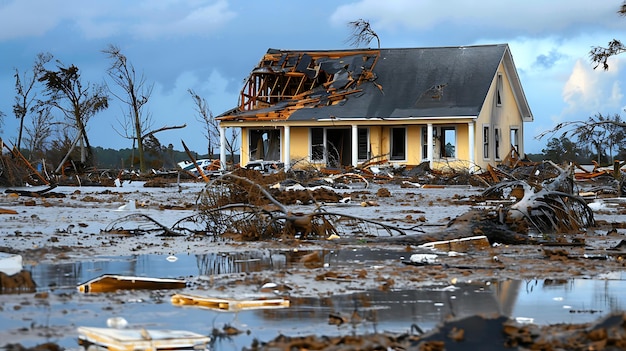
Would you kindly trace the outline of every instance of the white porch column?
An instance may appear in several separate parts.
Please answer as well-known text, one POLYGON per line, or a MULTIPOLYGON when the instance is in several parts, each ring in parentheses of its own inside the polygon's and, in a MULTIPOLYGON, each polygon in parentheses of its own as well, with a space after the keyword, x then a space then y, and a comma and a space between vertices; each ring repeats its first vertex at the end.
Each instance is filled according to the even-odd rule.
POLYGON ((226 170, 226 128, 222 127, 221 126, 219 130, 220 132, 220 168, 222 171, 226 170))
POLYGON ((469 156, 469 172, 472 173, 474 172, 475 160, 475 123, 476 122, 472 121, 468 123, 468 138, 469 146, 468 144, 469 156))
POLYGON ((352 138, 351 142, 352 146, 351 145, 352 156, 351 154, 352 160, 352 166, 357 168, 358 164, 358 129, 357 125, 352 125, 352 138))
POLYGON ((283 158, 284 166, 285 170, 289 170, 290 166, 290 126, 284 126, 284 153, 283 158))
POLYGON ((432 170, 433 164, 433 127, 432 123, 428 123, 430 124, 427 124, 427 158, 429 162, 429 164, 432 170))

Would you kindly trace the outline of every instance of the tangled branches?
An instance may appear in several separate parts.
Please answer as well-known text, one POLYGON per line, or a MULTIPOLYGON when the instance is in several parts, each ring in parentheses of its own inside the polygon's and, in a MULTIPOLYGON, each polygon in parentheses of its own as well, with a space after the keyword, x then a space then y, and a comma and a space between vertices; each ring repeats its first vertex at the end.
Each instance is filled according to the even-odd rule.
POLYGON ((226 174, 209 182, 197 198, 199 212, 192 216, 182 219, 174 225, 173 230, 194 235, 207 235, 216 238, 229 238, 245 241, 282 238, 321 239, 332 237, 356 236, 405 235, 404 230, 381 223, 344 214, 328 212, 311 196, 311 201, 318 204, 311 213, 299 213, 288 210, 286 206, 275 199, 268 190, 258 183, 246 178, 231 174, 226 174))

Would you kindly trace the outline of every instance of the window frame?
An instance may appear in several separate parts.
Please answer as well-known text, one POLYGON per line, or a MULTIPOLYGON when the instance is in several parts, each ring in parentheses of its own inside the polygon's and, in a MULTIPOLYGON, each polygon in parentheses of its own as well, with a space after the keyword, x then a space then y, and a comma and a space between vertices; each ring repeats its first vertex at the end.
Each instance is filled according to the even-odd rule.
POLYGON ((443 126, 439 127, 440 131, 439 139, 440 141, 440 153, 439 157, 442 159, 458 159, 458 134, 457 127, 453 125, 454 126, 443 126), (453 155, 449 156, 446 149, 446 131, 454 131, 454 143, 450 145, 453 147, 453 155))
POLYGON ((490 151, 489 153, 490 145, 490 134, 491 130, 490 125, 486 124, 483 124, 483 130, 482 128, 483 138, 483 159, 488 160, 490 160, 489 159, 490 151))
POLYGON ((494 159, 497 160, 501 160, 501 155, 500 151, 502 135, 501 130, 499 126, 494 126, 494 159))

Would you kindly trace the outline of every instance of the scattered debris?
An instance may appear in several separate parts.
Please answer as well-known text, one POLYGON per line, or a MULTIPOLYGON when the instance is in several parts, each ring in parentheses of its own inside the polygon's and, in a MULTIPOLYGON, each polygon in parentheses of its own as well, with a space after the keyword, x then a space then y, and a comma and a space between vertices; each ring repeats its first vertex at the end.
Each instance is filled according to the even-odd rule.
POLYGON ((35 292, 37 286, 33 279, 30 271, 22 270, 14 274, 8 274, 0 271, 0 293, 5 294, 13 294, 30 293, 35 292))
POLYGON ((23 269, 22 257, 21 255, 13 254, 2 252, 0 252, 0 272, 4 273, 10 276, 11 275, 18 273, 23 269))
MULTIPOLYGON (((171 229, 155 220, 146 214, 138 213, 133 213, 117 219, 109 224, 106 228, 101 231, 104 233, 110 234, 131 235, 142 235, 154 233, 157 236, 180 236, 185 235, 180 232, 171 229), (124 224, 127 224, 129 228, 132 223, 135 229, 130 229, 124 228, 124 224)), ((134 203, 134 199, 130 201, 134 203)))
MULTIPOLYGON (((348 337, 344 336, 304 336, 292 337, 281 335, 267 342, 254 341, 253 350, 281 349, 286 350, 333 350, 338 349, 379 350, 445 350, 452 351, 475 350, 508 350, 513 349, 536 350, 568 350, 623 349, 626 344, 626 314, 614 314, 595 323, 577 324, 559 324, 542 326, 526 323, 521 323, 503 316, 480 316, 476 315, 447 321, 427 333, 423 333, 419 326, 413 325, 408 333, 375 333, 348 337)), ((342 324, 346 322, 346 317, 330 315, 329 323, 342 324)))
POLYGON ((211 342, 211 337, 189 331, 179 330, 157 330, 140 328, 134 329, 120 329, 88 327, 78 327, 78 344, 86 350, 124 350, 143 351, 176 350, 208 350, 211 342))

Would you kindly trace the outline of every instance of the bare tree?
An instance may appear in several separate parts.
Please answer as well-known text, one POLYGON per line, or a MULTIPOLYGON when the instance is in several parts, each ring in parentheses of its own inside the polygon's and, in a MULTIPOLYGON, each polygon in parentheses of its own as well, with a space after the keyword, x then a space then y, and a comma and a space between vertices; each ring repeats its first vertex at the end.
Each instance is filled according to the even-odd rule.
POLYGON ((188 91, 192 97, 196 106, 195 107, 197 114, 196 119, 203 124, 204 134, 207 140, 207 149, 209 158, 213 158, 215 147, 219 148, 220 140, 220 131, 219 122, 215 120, 211 110, 210 110, 206 99, 200 96, 194 91, 192 89, 188 89, 188 91))
POLYGON ((48 97, 46 103, 60 110, 68 121, 68 125, 72 126, 77 129, 78 135, 73 145, 78 141, 83 140, 84 146, 81 142, 82 151, 86 149, 86 154, 81 151, 81 161, 85 167, 92 166, 94 163, 93 152, 86 131, 86 126, 90 118, 99 112, 108 108, 109 98, 103 85, 83 84, 78 67, 72 65, 65 67, 61 62, 57 60, 57 70, 44 70, 37 80, 46 84, 46 89, 45 93, 48 97))
POLYGON ((33 116, 30 126, 25 127, 26 136, 25 140, 28 145, 29 155, 31 159, 44 158, 49 141, 49 139, 52 134, 55 123, 50 115, 51 105, 45 105, 38 109, 33 116))
POLYGON ((103 51, 112 62, 107 72, 112 81, 123 90, 124 95, 117 94, 109 87, 110 93, 128 107, 128 113, 124 116, 128 119, 126 125, 132 125, 132 132, 131 136, 124 136, 136 140, 140 167, 141 172, 146 170, 143 140, 141 137, 151 126, 150 113, 144 113, 144 108, 150 97, 153 89, 153 85, 146 85, 146 81, 143 74, 138 77, 134 67, 121 52, 117 46, 109 45, 109 47, 103 51))
POLYGON ((123 125, 128 126, 132 125, 132 136, 125 136, 137 141, 137 146, 139 157, 140 169, 143 173, 146 169, 144 150, 144 141, 149 137, 153 137, 158 132, 172 129, 185 128, 185 124, 177 126, 165 126, 151 131, 151 115, 148 113, 144 113, 144 108, 148 101, 152 93, 153 85, 146 85, 146 81, 143 75, 138 76, 134 67, 121 52, 117 46, 109 45, 109 47, 103 51, 112 61, 111 65, 107 71, 112 81, 122 89, 125 95, 123 96, 116 94, 110 89, 111 93, 128 107, 127 122, 123 125))
POLYGON ((377 41, 378 47, 380 50, 380 39, 376 32, 373 31, 370 24, 368 20, 358 19, 360 20, 348 22, 348 24, 352 29, 352 33, 346 42, 351 46, 358 47, 362 44, 369 45, 371 41, 375 38, 377 41))
MULTIPOLYGON (((35 118, 38 118, 42 116, 40 112, 36 111, 41 109, 41 104, 37 99, 37 95, 34 89, 38 79, 44 71, 44 65, 52 59, 52 55, 48 53, 39 53, 32 68, 32 74, 28 75, 26 74, 20 75, 19 69, 15 68, 15 89, 16 91, 15 102, 13 106, 13 111, 16 118, 19 119, 19 123, 18 136, 16 146, 20 151, 25 119, 29 113, 36 113, 40 114, 35 118)), ((39 124, 44 121, 33 121, 34 124, 39 124)))
MULTIPOLYGON (((598 46, 591 49, 589 54, 592 62, 595 64, 594 69, 601 65, 604 70, 609 70, 608 59, 611 57, 626 52, 626 47, 620 40, 614 39, 608 43, 607 47, 602 47, 598 46)), ((626 1, 624 1, 617 12, 619 16, 626 17, 626 1)))

